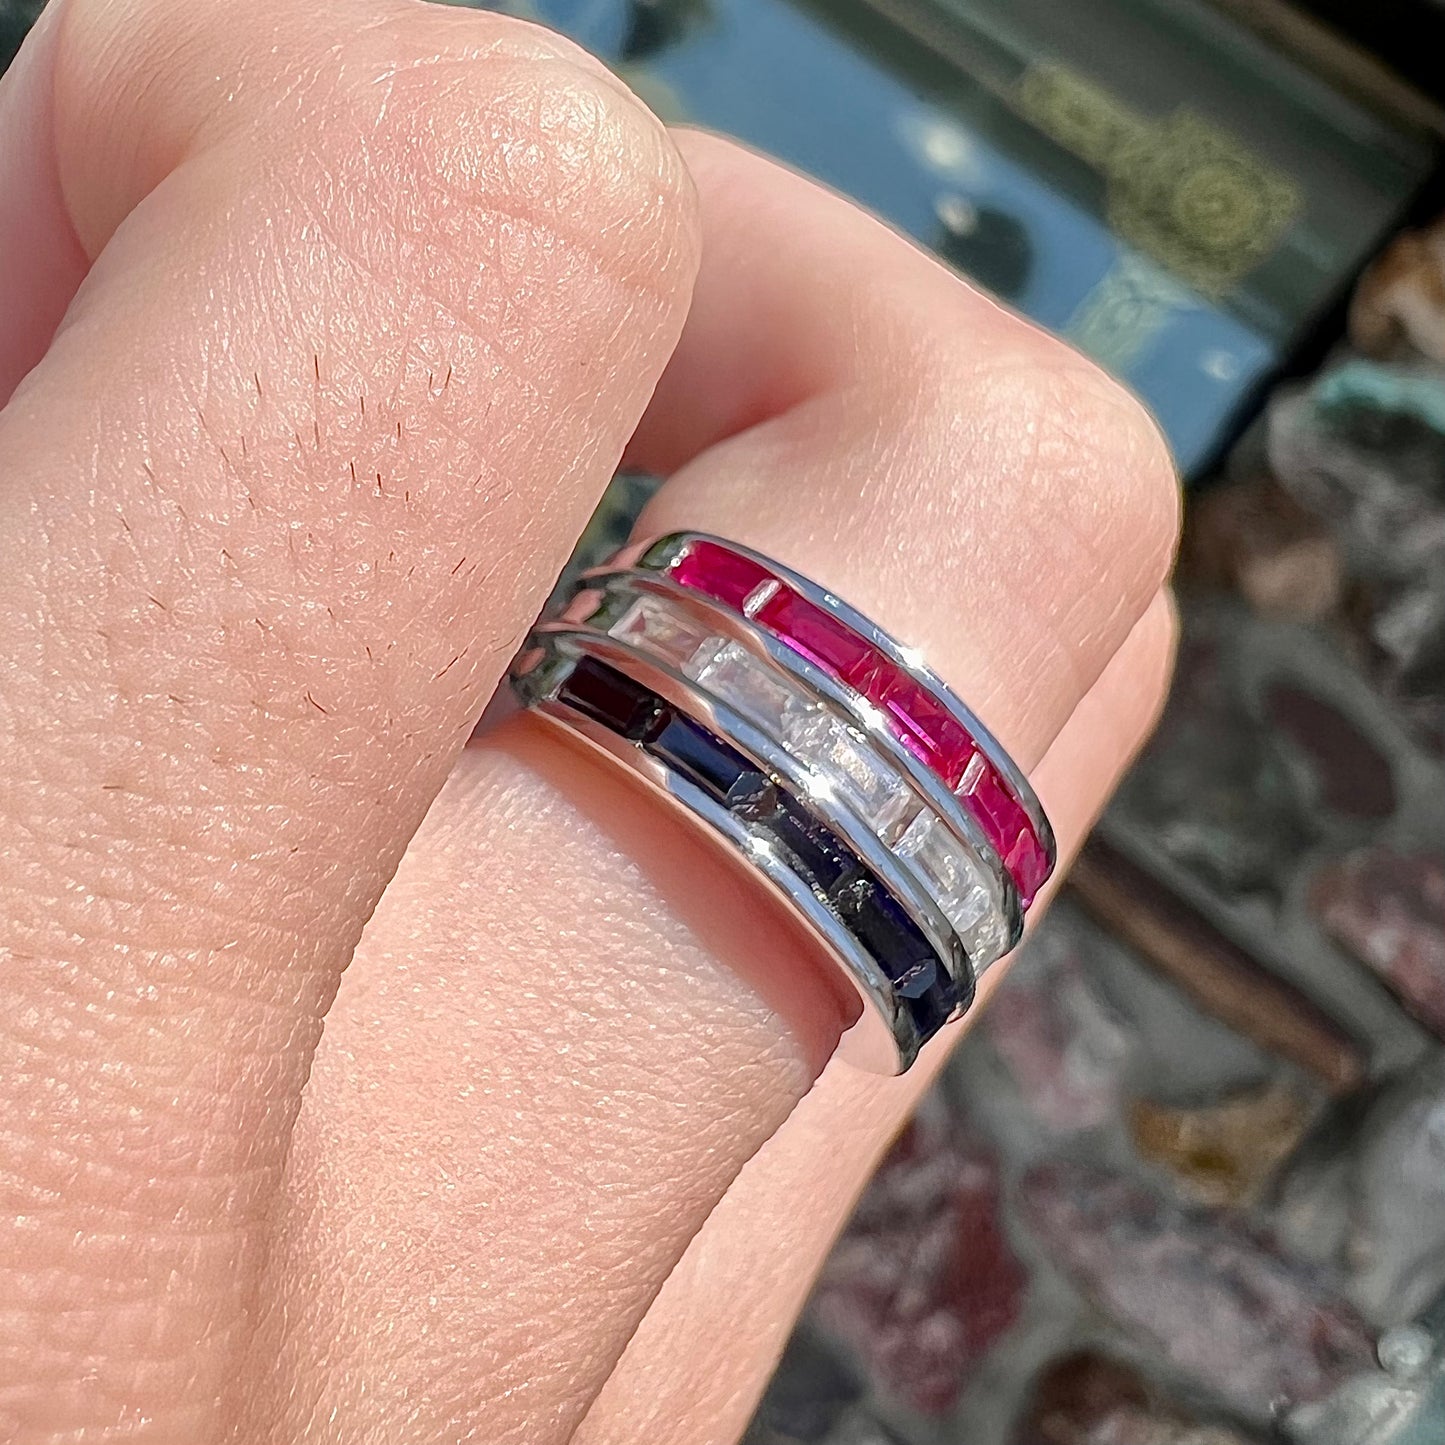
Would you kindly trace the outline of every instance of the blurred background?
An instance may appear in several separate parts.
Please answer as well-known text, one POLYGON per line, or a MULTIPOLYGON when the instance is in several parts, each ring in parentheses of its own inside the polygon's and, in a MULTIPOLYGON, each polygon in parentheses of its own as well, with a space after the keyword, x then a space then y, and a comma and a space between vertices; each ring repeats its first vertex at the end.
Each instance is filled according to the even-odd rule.
MULTIPOLYGON (((1179 586, 1186 637, 1169 712, 1047 921, 860 1203, 750 1429, 757 1445, 1445 1445, 1445 221, 1445 0, 608 0, 521 0, 505 7, 555 25, 613 63, 662 115, 727 130, 856 196, 1007 302, 1060 332, 1131 384, 1162 419, 1191 488, 1179 586)), ((623 478, 593 530, 598 548, 623 529, 648 482, 623 478)), ((0 65, 9 60, 39 6, 0 0, 0 65)))

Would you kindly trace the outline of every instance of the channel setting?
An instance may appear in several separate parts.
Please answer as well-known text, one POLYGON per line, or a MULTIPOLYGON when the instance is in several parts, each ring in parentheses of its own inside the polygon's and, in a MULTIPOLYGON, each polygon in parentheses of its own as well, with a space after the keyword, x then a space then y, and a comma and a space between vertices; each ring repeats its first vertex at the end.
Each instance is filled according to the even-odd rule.
POLYGON ((906 1068, 924 1042, 969 1005, 977 976, 1018 942, 1024 912, 1054 867, 1053 834, 1027 782, 978 719, 919 661, 833 594, 752 551, 704 534, 676 534, 629 550, 591 574, 560 618, 538 626, 513 671, 521 702, 621 761, 727 842, 796 910, 864 999, 864 1015, 844 1039, 847 1052, 868 1067, 893 1072, 906 1068))

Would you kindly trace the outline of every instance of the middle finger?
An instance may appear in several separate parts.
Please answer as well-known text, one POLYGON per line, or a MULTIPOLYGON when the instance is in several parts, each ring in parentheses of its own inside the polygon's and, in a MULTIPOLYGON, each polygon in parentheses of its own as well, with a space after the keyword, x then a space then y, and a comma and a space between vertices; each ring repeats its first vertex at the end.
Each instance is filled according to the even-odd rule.
MULTIPOLYGON (((269 1293, 276 1303, 256 1359, 282 1358, 255 1405, 278 1437, 345 1438, 561 1441, 569 1437, 661 1282, 734 1175, 807 1089, 846 1019, 789 928, 690 831, 663 821, 651 799, 524 722, 469 750, 378 911, 330 1018, 292 1151, 291 1191, 269 1293)), ((706 258, 689 332, 659 395, 669 442, 657 445, 656 408, 639 441, 680 464, 645 525, 701 527, 743 540, 839 589, 928 658, 981 712, 1021 764, 1031 767, 1157 592, 1172 540, 1173 480, 1151 426, 1099 375, 837 199, 737 149, 694 138, 689 157, 702 194, 706 258), (768 366, 728 366, 752 347, 768 366)))

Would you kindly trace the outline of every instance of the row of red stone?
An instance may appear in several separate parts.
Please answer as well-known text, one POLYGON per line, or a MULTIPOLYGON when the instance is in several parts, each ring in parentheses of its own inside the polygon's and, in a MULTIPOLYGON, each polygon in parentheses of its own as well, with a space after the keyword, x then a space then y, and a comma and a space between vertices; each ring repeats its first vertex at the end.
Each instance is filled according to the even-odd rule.
POLYGON ((1024 906, 1028 907, 1051 871, 1051 861, 1023 805, 974 738, 937 695, 841 619, 801 594, 782 578, 754 559, 712 541, 696 540, 670 566, 670 576, 677 582, 741 613, 750 599, 762 599, 750 614, 755 622, 835 679, 862 695, 880 711, 897 739, 954 792, 982 828, 1014 880, 1024 906))

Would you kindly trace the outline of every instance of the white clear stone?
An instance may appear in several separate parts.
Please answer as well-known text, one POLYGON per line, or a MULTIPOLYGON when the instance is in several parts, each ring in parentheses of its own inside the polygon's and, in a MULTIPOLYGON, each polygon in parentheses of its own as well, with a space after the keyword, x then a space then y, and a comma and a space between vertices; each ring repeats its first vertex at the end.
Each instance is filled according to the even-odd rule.
POLYGON ((786 718, 784 734, 790 751, 833 787, 839 798, 862 820, 881 835, 900 822, 913 802, 913 795, 898 773, 831 712, 817 704, 802 704, 786 718))
POLYGON ((960 938, 976 972, 981 974, 1005 955, 1008 947, 1007 925, 1000 906, 991 906, 990 911, 970 929, 959 929, 960 938))
POLYGON ((945 916, 957 932, 976 969, 982 970, 1001 956, 1006 943, 1006 925, 999 900, 986 872, 935 814, 925 811, 914 820, 893 849, 898 856, 912 862, 930 885, 945 916))
POLYGON ((712 636, 706 628, 660 599, 641 596, 611 628, 611 634, 620 640, 634 642, 678 666, 685 665, 712 636))
POLYGON ((737 642, 727 640, 713 647, 700 649, 685 670, 700 685, 772 734, 781 733, 787 715, 796 702, 793 692, 770 668, 737 642))

